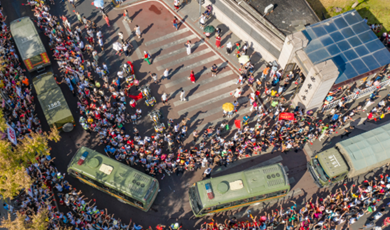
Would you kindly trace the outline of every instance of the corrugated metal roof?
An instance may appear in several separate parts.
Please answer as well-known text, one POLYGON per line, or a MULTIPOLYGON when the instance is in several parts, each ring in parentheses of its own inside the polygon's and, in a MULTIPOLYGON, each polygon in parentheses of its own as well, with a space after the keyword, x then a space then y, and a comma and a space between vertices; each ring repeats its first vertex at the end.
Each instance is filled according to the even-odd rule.
POLYGON ((387 163, 390 159, 390 124, 387 124, 375 129, 371 130, 338 143, 337 145, 344 149, 349 156, 348 163, 353 165, 353 170, 358 172, 369 171, 374 167, 378 167, 382 165, 387 163))

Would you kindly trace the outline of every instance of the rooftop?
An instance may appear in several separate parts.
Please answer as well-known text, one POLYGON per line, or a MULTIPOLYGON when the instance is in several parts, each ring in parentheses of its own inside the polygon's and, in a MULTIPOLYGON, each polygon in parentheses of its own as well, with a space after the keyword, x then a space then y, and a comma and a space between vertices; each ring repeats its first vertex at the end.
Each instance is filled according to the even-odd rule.
POLYGON ((390 53, 366 23, 356 10, 352 10, 306 27, 306 29, 301 32, 306 36, 309 41, 308 45, 304 50, 313 64, 317 64, 326 60, 332 59, 339 69, 340 74, 335 83, 336 84, 347 80, 376 69, 390 63, 390 53))
POLYGON ((290 1, 282 0, 252 0, 248 2, 257 12, 264 16, 264 10, 268 5, 273 4, 274 6, 274 11, 266 16, 264 17, 285 35, 288 35, 301 30, 305 29, 305 25, 317 23, 318 20, 315 14, 309 7, 304 0, 288 0, 290 1))

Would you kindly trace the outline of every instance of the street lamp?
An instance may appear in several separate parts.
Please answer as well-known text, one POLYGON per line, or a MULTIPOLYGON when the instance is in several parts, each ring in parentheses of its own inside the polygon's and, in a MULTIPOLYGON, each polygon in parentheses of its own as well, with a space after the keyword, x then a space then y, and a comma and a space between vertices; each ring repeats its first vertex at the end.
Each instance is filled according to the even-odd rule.
POLYGON ((201 10, 202 4, 202 0, 198 0, 199 6, 199 17, 201 16, 201 12, 202 8, 201 10))

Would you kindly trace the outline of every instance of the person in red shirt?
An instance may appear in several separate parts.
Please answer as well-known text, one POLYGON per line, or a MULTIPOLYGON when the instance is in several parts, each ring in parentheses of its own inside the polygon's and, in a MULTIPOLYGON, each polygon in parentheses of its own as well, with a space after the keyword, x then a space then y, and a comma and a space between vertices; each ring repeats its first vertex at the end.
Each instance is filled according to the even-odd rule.
POLYGON ((190 79, 192 83, 195 83, 196 80, 195 75, 193 70, 191 70, 190 79))
POLYGON ((217 49, 221 48, 221 37, 217 35, 216 38, 216 43, 215 43, 217 48, 219 48, 217 49))
POLYGON ((173 27, 177 28, 175 29, 178 30, 178 21, 176 17, 174 15, 173 23, 173 27))

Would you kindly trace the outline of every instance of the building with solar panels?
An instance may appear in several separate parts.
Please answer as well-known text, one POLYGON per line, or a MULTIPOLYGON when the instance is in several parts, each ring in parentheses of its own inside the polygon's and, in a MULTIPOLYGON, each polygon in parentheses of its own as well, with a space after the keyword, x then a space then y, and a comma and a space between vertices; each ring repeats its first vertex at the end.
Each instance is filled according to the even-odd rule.
POLYGON ((298 65, 306 77, 300 90, 296 95, 293 102, 307 109, 317 109, 321 107, 325 98, 331 90, 350 83, 355 82, 363 78, 372 76, 382 70, 386 65, 390 63, 390 54, 388 50, 377 37, 356 10, 352 10, 342 14, 308 26, 303 30, 287 36, 280 56, 278 60, 281 66, 287 68, 288 64, 293 63, 298 65))

